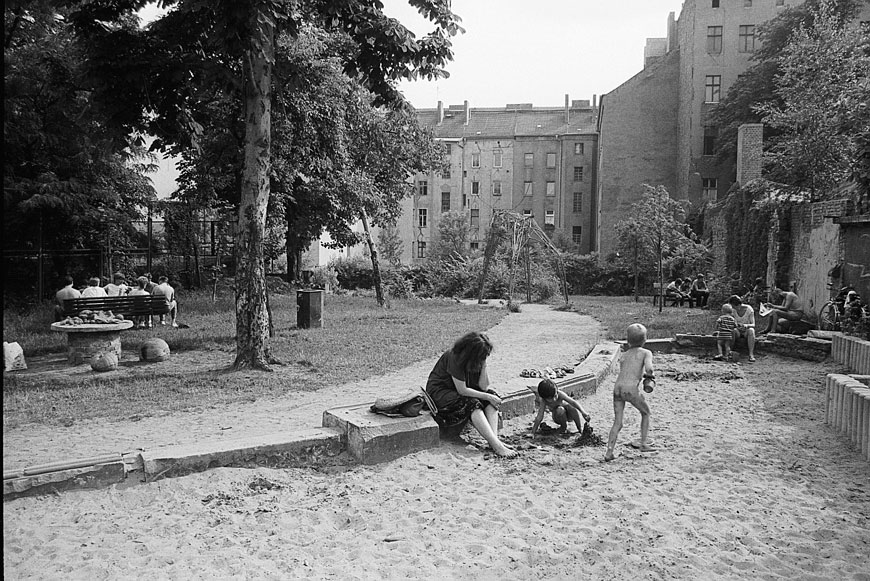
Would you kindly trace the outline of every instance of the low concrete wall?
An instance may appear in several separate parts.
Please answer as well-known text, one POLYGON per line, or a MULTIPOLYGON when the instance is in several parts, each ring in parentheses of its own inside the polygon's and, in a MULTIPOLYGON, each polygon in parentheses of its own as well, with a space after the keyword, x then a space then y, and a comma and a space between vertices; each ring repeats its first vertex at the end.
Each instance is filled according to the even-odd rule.
POLYGON ((838 432, 848 438, 866 460, 870 461, 870 388, 856 378, 848 375, 836 374, 828 374, 826 379, 825 394, 825 422, 838 432))

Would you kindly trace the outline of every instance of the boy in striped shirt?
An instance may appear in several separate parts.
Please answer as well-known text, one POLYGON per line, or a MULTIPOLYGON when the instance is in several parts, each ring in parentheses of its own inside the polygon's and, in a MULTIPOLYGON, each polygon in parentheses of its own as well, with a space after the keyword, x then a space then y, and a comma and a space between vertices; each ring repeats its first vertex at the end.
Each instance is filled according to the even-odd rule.
POLYGON ((726 360, 730 361, 732 358, 731 350, 734 340, 734 331, 737 327, 736 321, 733 315, 734 309, 729 303, 725 303, 722 307, 722 315, 716 320, 716 330, 714 335, 717 339, 717 348, 718 354, 713 358, 716 360, 726 360))

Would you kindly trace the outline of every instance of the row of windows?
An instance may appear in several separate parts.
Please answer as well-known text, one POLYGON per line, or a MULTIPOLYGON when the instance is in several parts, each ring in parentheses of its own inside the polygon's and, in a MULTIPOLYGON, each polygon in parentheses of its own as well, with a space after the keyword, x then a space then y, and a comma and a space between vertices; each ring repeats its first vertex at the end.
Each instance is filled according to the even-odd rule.
MULTIPOLYGON (((416 225, 419 228, 428 228, 428 209, 422 208, 417 210, 416 225)), ((479 227, 480 223, 480 209, 470 209, 470 223, 472 227, 479 227)), ((549 209, 545 211, 545 225, 555 225, 555 210, 549 209)), ((574 204, 574 212, 580 212, 578 208, 582 208, 582 199, 578 203, 578 199, 575 195, 574 204)), ((532 217, 532 210, 524 209, 523 216, 532 217)), ((714 190, 716 180, 714 178, 714 190)))
MULTIPOLYGON (((427 257, 427 241, 417 241, 416 250, 416 258, 422 259, 427 257)), ((572 229, 572 239, 575 244, 580 244, 582 239, 582 226, 574 226, 572 229)), ((479 241, 471 241, 469 244, 470 250, 475 251, 479 250, 480 246, 479 241)), ((530 210, 529 213, 523 215, 530 215, 530 210)))
MULTIPOLYGON (((496 150, 492 152, 493 158, 493 167, 500 168, 503 166, 503 151, 496 150)), ((471 168, 481 168, 481 152, 475 152, 471 154, 471 168)), ((547 168, 556 168, 556 153, 546 153, 546 158, 547 168)), ((534 153, 526 153, 524 156, 524 167, 534 167, 534 153)), ((584 155, 584 143, 574 143, 574 150, 575 155, 584 155)), ((449 156, 452 152, 452 145, 447 143, 447 152, 449 156)), ((445 171, 449 172, 449 168, 445 171)))
MULTIPOLYGON (((753 7, 753 0, 743 0, 743 7, 748 8, 753 7)), ((720 0, 711 0, 711 8, 720 8, 720 0)), ((775 0, 775 6, 784 6, 786 0, 775 0)))
MULTIPOLYGON (((428 180, 418 180, 417 185, 417 194, 421 196, 428 196, 428 180)), ((573 182, 582 182, 584 178, 584 168, 576 165, 573 169, 573 182)), ((493 180, 491 195, 500 196, 502 192, 502 184, 501 180, 493 180)), ((471 184, 472 190, 472 195, 480 195, 480 182, 477 180, 472 180, 471 184)), ((555 195, 555 182, 547 181, 547 195, 555 195)), ((532 182, 526 180, 524 188, 524 195, 531 195, 532 182)), ((449 177, 449 173, 443 177, 449 177)))
MULTIPOLYGON (((739 25, 738 30, 738 52, 745 53, 749 53, 755 51, 755 25, 739 25)), ((718 25, 716 26, 708 26, 707 31, 707 54, 721 54, 722 50, 723 32, 723 27, 718 25)))

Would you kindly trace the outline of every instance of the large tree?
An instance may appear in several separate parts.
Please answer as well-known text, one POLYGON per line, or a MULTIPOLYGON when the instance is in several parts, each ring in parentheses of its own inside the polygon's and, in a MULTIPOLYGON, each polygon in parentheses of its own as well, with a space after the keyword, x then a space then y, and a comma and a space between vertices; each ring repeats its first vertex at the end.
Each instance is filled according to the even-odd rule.
MULTIPOLYGON (((449 37, 461 30, 447 0, 409 0, 436 28, 420 40, 396 20, 385 15, 380 0, 317 0, 303 3, 292 0, 253 0, 249 2, 190 0, 164 0, 161 4, 175 8, 146 30, 106 27, 106 22, 117 22, 120 16, 147 3, 143 0, 93 0, 77 5, 76 21, 87 37, 100 41, 100 65, 118 61, 119 46, 126 48, 123 68, 118 72, 125 88, 122 96, 106 81, 106 94, 122 101, 117 122, 135 127, 145 126, 168 142, 194 142, 202 127, 192 114, 191 92, 176 89, 196 74, 214 74, 244 88, 244 152, 238 216, 236 308, 237 330, 235 367, 269 369, 268 320, 263 249, 272 165, 271 144, 272 93, 277 39, 286 34, 295 39, 305 26, 313 25, 346 33, 354 53, 344 63, 346 73, 364 82, 383 104, 402 100, 394 85, 397 80, 421 75, 431 79, 445 74, 442 67, 453 57, 449 37), (145 73, 158 69, 164 76, 147 75, 130 65, 146 61, 145 73), (154 106, 154 95, 159 96, 161 107, 154 106)), ((110 66, 96 68, 104 79, 113 79, 110 66)))

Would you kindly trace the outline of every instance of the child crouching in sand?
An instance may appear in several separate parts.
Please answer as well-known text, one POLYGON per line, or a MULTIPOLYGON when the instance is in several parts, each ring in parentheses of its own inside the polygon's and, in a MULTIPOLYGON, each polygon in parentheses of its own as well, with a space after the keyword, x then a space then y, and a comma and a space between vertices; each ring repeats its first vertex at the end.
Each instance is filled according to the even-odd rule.
POLYGON ((620 430, 623 426, 625 403, 631 403, 641 414, 641 436, 639 450, 644 451, 653 451, 654 449, 648 442, 648 433, 651 413, 648 405, 638 387, 643 380, 644 391, 651 392, 654 385, 654 372, 652 362, 652 353, 642 347, 645 343, 647 330, 642 324, 632 324, 627 327, 628 348, 622 353, 620 360, 620 370, 615 382, 613 395, 614 421, 610 432, 604 461, 614 460, 614 450, 620 430))
POLYGON ((537 414, 531 430, 534 438, 547 410, 551 412, 552 418, 559 426, 559 432, 565 432, 567 428, 567 423, 569 419, 574 422, 578 432, 582 434, 584 428, 581 424, 581 417, 586 422, 590 422, 591 416, 583 410, 579 403, 556 387, 555 383, 549 379, 544 379, 537 385, 536 396, 537 414))

